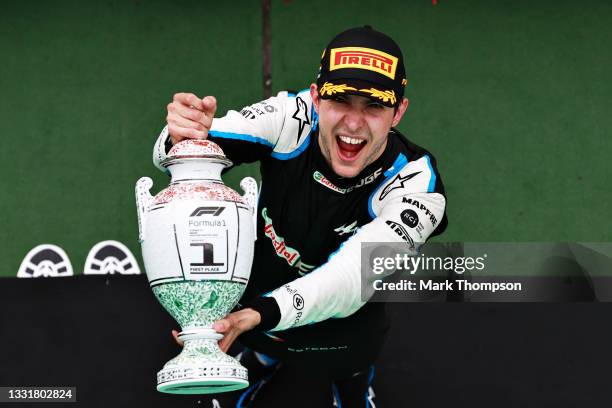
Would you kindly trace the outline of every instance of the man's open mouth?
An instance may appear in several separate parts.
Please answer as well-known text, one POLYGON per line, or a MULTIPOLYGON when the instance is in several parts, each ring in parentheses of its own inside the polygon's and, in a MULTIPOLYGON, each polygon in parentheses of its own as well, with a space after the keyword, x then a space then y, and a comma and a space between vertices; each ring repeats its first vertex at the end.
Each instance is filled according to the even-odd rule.
POLYGON ((347 161, 352 161, 356 159, 360 152, 368 142, 364 140, 342 135, 336 135, 336 139, 338 147, 338 152, 341 159, 347 161))

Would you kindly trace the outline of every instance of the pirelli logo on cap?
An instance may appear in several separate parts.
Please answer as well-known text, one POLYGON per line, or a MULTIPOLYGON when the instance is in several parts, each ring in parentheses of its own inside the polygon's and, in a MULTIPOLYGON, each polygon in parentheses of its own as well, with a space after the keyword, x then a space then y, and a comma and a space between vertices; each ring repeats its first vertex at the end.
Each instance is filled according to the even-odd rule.
POLYGON ((373 71, 394 79, 398 62, 398 58, 384 52, 369 48, 357 47, 344 47, 331 49, 330 56, 330 71, 343 68, 358 68, 373 71))

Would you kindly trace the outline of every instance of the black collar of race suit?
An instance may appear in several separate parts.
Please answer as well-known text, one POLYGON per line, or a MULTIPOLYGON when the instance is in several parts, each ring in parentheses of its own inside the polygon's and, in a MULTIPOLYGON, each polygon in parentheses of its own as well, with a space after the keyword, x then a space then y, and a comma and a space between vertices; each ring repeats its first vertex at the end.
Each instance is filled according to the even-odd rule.
POLYGON ((385 171, 392 166, 396 158, 398 151, 398 135, 394 129, 391 129, 388 135, 387 144, 384 151, 380 157, 372 163, 365 167, 363 171, 353 178, 346 178, 338 176, 332 169, 325 159, 319 146, 319 133, 318 128, 313 142, 314 154, 316 169, 322 173, 328 180, 341 189, 349 188, 361 184, 363 179, 369 178, 370 176, 375 175, 375 179, 382 177, 385 171))

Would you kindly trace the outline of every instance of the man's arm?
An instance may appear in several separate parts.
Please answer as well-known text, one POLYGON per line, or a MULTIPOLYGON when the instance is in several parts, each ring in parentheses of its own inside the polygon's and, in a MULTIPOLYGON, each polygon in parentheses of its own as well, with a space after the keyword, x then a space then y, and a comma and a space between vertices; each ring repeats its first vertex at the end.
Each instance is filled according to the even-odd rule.
POLYGON ((285 129, 285 118, 286 110, 291 108, 294 103, 286 92, 280 92, 278 95, 265 100, 243 108, 240 112, 232 110, 228 111, 225 116, 218 118, 213 118, 216 108, 216 100, 209 96, 201 100, 193 94, 176 94, 172 102, 168 106, 167 126, 163 129, 155 144, 153 154, 153 160, 156 166, 164 171, 159 165, 172 145, 184 139, 209 139, 219 145, 227 156, 236 165, 247 162, 253 162, 271 154, 278 143, 283 131, 290 132, 292 129, 285 129))
POLYGON ((258 327, 263 330, 283 330, 332 318, 342 318, 352 314, 365 304, 361 297, 361 242, 404 242, 412 245, 424 243, 433 232, 443 217, 446 201, 443 195, 435 191, 436 175, 427 155, 413 162, 407 163, 400 168, 388 171, 387 179, 373 192, 369 205, 374 219, 359 229, 353 236, 343 243, 337 251, 330 256, 327 262, 307 275, 293 281, 252 302, 249 306, 260 314, 261 321, 258 327), (414 213, 422 226, 418 228, 411 227, 414 213), (300 301, 296 304, 295 299, 299 296, 300 301), (418 201, 418 206, 413 205, 414 201, 418 201))

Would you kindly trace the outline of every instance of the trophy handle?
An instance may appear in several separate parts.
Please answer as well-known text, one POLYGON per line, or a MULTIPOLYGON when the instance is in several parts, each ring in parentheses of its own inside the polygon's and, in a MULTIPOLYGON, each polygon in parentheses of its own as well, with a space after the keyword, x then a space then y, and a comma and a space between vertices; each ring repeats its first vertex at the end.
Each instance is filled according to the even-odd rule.
POLYGON ((143 242, 145 238, 145 218, 151 202, 153 198, 149 191, 153 184, 152 178, 146 177, 142 177, 137 181, 135 189, 136 201, 138 218, 139 236, 139 242, 143 242))
POLYGON ((240 186, 245 193, 242 197, 247 203, 247 204, 251 209, 253 221, 255 241, 257 237, 257 214, 258 194, 257 183, 255 179, 251 177, 245 177, 240 181, 240 186))

